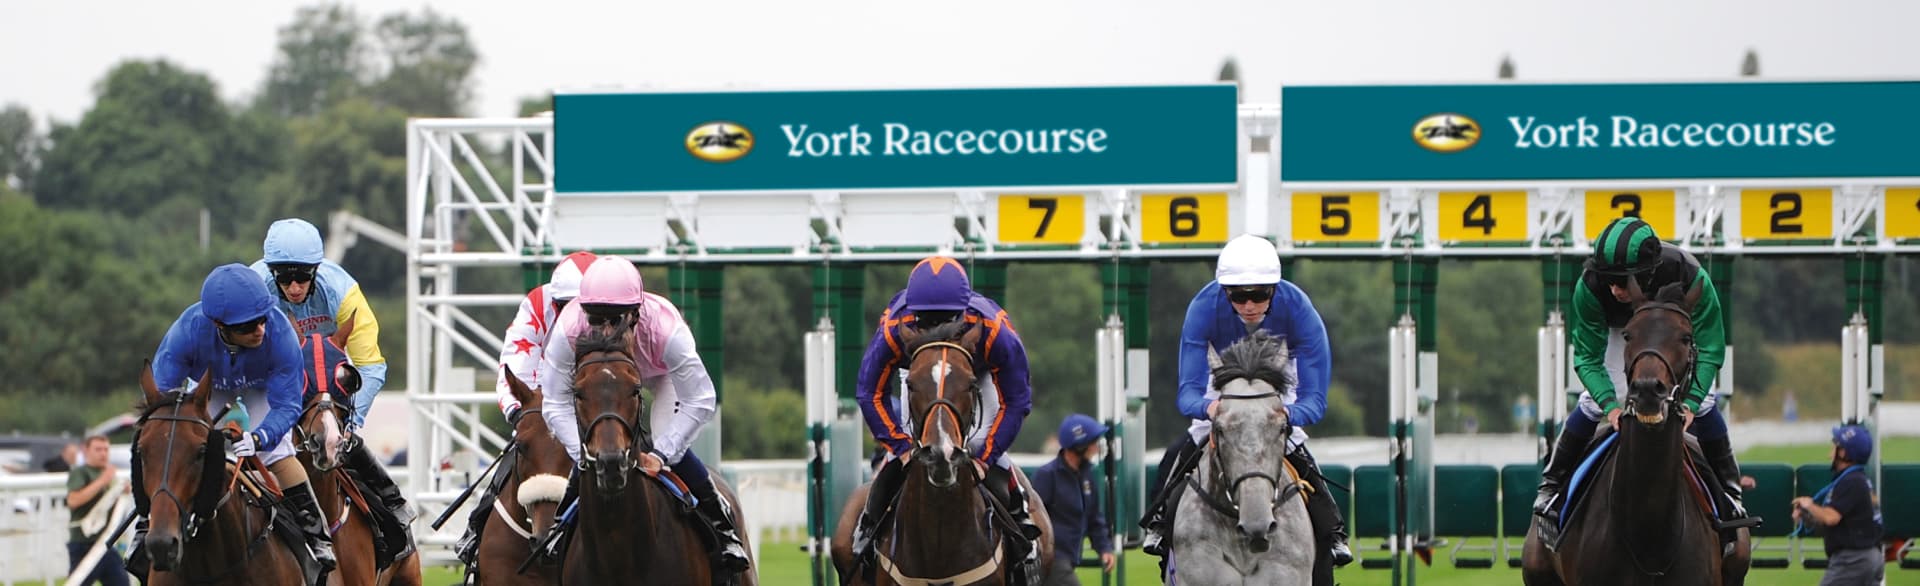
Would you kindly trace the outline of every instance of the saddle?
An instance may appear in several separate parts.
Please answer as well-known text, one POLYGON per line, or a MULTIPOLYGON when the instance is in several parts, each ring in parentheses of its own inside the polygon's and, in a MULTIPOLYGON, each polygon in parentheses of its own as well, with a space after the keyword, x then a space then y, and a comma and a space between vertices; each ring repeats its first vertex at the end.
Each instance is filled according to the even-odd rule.
MULTIPOLYGON (((995 549, 994 555, 979 567, 943 581, 933 581, 905 576, 894 566, 892 561, 878 551, 878 540, 874 539, 875 549, 864 552, 854 552, 854 572, 862 576, 867 583, 873 583, 876 571, 885 570, 896 583, 908 584, 913 583, 954 584, 974 582, 989 576, 1005 562, 1004 547, 995 549)), ((989 524, 998 532, 993 537, 1002 541, 1021 539, 1028 541, 1031 547, 1038 547, 1036 541, 1040 535, 1027 535, 999 495, 990 488, 990 483, 984 479, 975 486, 985 503, 989 524)), ((877 534, 894 526, 894 517, 905 491, 896 489, 871 530, 877 534)), ((1008 474, 1008 483, 1024 482, 1025 476, 1016 469, 1008 474)), ((1031 499, 1035 496, 1029 485, 1023 485, 1027 497, 1031 499)), ((842 583, 846 583, 851 576, 843 577, 842 583)), ((1037 505, 1029 502, 1030 508, 1037 505)))
POLYGON ((267 534, 275 536, 286 546, 300 566, 304 584, 317 584, 322 578, 321 567, 308 548, 306 536, 294 519, 300 514, 289 507, 275 477, 257 456, 249 456, 239 460, 235 489, 242 491, 248 505, 262 508, 268 516, 267 534))
MULTIPOLYGON (((675 513, 692 522, 692 526, 708 553, 716 576, 722 575, 718 556, 722 542, 720 536, 699 510, 698 502, 681 478, 670 469, 662 469, 657 476, 642 475, 643 482, 655 482, 662 486, 675 503, 675 513)), ((547 564, 563 559, 574 537, 574 529, 580 506, 579 499, 564 504, 564 508, 557 515, 553 527, 545 541, 534 544, 528 559, 521 564, 520 572, 537 559, 547 564)), ((738 512, 735 508, 735 518, 729 520, 739 527, 738 512)))
MULTIPOLYGON (((1687 454, 1685 471, 1695 504, 1714 521, 1724 544, 1737 539, 1734 529, 1759 525, 1757 518, 1752 517, 1731 521, 1724 519, 1724 512, 1732 510, 1732 501, 1707 461, 1696 439, 1691 434, 1682 436, 1687 454)), ((1569 480, 1555 521, 1550 527, 1541 521, 1543 542, 1552 550, 1557 550, 1562 531, 1575 516, 1588 491, 1588 481, 1613 453, 1618 432, 1604 424, 1589 445, 1585 456, 1569 480)))

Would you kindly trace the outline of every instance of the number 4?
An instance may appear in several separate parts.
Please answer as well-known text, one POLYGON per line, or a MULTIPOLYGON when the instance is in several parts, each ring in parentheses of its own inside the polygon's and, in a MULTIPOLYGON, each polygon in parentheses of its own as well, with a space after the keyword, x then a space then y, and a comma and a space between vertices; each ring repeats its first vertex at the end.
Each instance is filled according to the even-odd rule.
POLYGON ((1462 226, 1469 228, 1481 228, 1484 235, 1490 235, 1497 225, 1491 214, 1491 194, 1477 194, 1463 212, 1462 226), (1478 217, 1474 216, 1478 212, 1478 217))

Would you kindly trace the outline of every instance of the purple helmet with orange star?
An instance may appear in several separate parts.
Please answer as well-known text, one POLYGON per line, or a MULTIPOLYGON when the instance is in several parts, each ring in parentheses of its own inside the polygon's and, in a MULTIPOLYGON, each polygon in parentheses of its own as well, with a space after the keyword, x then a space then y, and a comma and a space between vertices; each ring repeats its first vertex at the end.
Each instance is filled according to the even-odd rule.
POLYGON ((922 260, 915 266, 910 274, 905 293, 905 307, 911 311, 959 311, 967 308, 972 292, 968 277, 959 262, 952 258, 943 256, 933 256, 922 260))

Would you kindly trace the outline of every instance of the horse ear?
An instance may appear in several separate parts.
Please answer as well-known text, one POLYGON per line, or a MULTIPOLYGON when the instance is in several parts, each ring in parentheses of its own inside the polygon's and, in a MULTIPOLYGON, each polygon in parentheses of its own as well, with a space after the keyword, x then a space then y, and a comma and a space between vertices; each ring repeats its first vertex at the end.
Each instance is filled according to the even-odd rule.
POLYGON ((1222 358, 1218 352, 1211 348, 1209 348, 1207 354, 1207 359, 1209 370, 1214 370, 1219 368, 1222 366, 1223 362, 1222 358))
POLYGON ((150 405, 158 403, 161 396, 153 377, 151 366, 151 359, 143 360, 143 367, 139 379, 140 385, 146 400, 146 404, 150 405))
POLYGON ((210 366, 199 378, 196 386, 191 395, 192 402, 200 408, 204 410, 209 402, 209 398, 213 390, 211 382, 212 376, 210 366))
POLYGON ((1625 279, 1629 296, 1628 303, 1632 306, 1636 306, 1649 300, 1646 294, 1639 285, 1639 279, 1630 276, 1625 279))
POLYGON ((1682 305, 1690 312, 1695 308, 1697 304, 1703 296, 1706 286, 1696 286, 1686 292, 1682 301, 1682 305))
POLYGON ((537 395, 532 391, 507 367, 502 365, 502 375, 507 382, 509 390, 514 398, 524 405, 534 405, 538 400, 537 395))
POLYGON ((1683 290, 1683 284, 1676 282, 1662 286, 1654 298, 1659 302, 1680 304, 1685 302, 1687 295, 1683 290))
POLYGON ((354 328, 355 320, 357 316, 357 312, 348 314, 345 318, 338 321, 338 326, 335 333, 329 338, 335 346, 344 350, 351 333, 354 328))

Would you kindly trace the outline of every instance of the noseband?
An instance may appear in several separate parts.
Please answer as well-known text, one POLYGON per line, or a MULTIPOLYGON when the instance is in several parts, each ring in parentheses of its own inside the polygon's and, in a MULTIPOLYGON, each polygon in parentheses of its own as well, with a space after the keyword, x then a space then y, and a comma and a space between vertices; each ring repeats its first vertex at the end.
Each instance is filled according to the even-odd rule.
MULTIPOLYGON (((626 460, 626 470, 634 470, 640 467, 639 459, 633 456, 636 451, 643 452, 651 450, 649 430, 638 422, 640 417, 630 420, 616 412, 609 410, 600 414, 584 426, 580 432, 583 444, 590 438, 595 427, 604 421, 612 421, 617 423, 631 441, 622 453, 626 460), (647 440, 648 445, 639 447, 642 440, 647 440)), ((598 351, 606 356, 580 362, 575 369, 595 364, 622 362, 632 364, 633 358, 624 351, 614 350, 598 351)), ((597 466, 598 462, 592 452, 582 445, 580 467, 586 469, 597 466)), ((640 410, 644 412, 644 400, 641 396, 641 388, 637 383, 632 390, 632 398, 640 402, 640 410)), ((576 401, 580 400, 576 389, 576 401)))
MULTIPOLYGON (((1695 365, 1698 350, 1696 346, 1689 344, 1688 353, 1683 369, 1676 369, 1674 364, 1664 355, 1652 348, 1642 350, 1626 363, 1625 375, 1630 379, 1634 368, 1641 359, 1650 356, 1658 360, 1669 375, 1669 380, 1674 381, 1661 399, 1663 406, 1670 409, 1684 388, 1690 389, 1697 378, 1697 371, 1695 365), (1680 372, 1686 372, 1686 377, 1682 377, 1680 372)), ((1635 317, 1644 312, 1656 310, 1671 311, 1679 314, 1687 323, 1691 324, 1691 314, 1676 304, 1656 302, 1645 304, 1634 311, 1635 317)), ((1629 392, 1624 403, 1625 408, 1633 405, 1633 394, 1629 392)))
MULTIPOLYGON (((1270 506, 1276 510, 1301 490, 1298 482, 1283 485, 1277 477, 1264 471, 1249 471, 1234 478, 1229 482, 1225 481, 1226 470, 1219 460, 1220 443, 1218 427, 1216 423, 1209 432, 1210 439, 1214 446, 1209 455, 1213 477, 1209 479, 1214 491, 1201 486, 1192 477, 1188 478, 1189 485, 1212 508, 1229 517, 1238 517, 1241 505, 1237 502, 1237 493, 1243 483, 1252 479, 1263 479, 1276 488, 1270 506)), ((1249 395, 1220 395, 1218 400, 1252 400, 1273 398, 1277 399, 1281 396, 1276 390, 1264 393, 1249 395)), ((1282 424, 1279 434, 1283 443, 1292 432, 1290 418, 1282 424)))
MULTIPOLYGON (((213 440, 217 434, 209 420, 179 415, 180 409, 188 398, 188 392, 176 392, 173 401, 156 406, 140 419, 139 423, 142 427, 150 421, 169 421, 167 456, 162 465, 160 478, 169 478, 175 449, 171 449, 176 441, 178 424, 183 422, 198 425, 207 432, 208 440, 202 447, 203 458, 216 459, 224 466, 224 455, 211 453, 217 449, 224 452, 224 442, 217 442, 213 440), (158 410, 169 406, 173 408, 170 414, 157 414, 158 410)), ((222 490, 219 500, 207 508, 207 517, 201 517, 200 507, 187 507, 164 480, 151 496, 164 496, 174 503, 176 510, 184 512, 181 530, 187 540, 193 539, 208 520, 216 516, 219 509, 231 497, 231 490, 222 490)), ((206 490, 209 481, 203 473, 200 490, 206 490)), ((204 500, 206 496, 200 496, 196 501, 204 500)), ((134 457, 141 458, 137 452, 134 457)))
MULTIPOLYGON (((909 438, 914 448, 918 449, 925 445, 919 436, 933 430, 933 418, 937 413, 945 411, 959 429, 960 450, 964 454, 968 453, 967 438, 978 423, 982 415, 979 385, 977 376, 966 392, 972 396, 974 408, 969 419, 963 423, 960 418, 958 406, 945 396, 945 373, 938 373, 934 380, 936 396, 922 420, 919 433, 909 438)), ((933 348, 940 348, 943 354, 940 361, 947 363, 944 352, 950 350, 959 352, 965 359, 970 371, 974 364, 974 357, 971 351, 959 344, 946 341, 928 342, 915 350, 909 360, 916 359, 921 353, 933 348)))
MULTIPOLYGON (((298 419, 302 424, 293 427, 296 441, 296 450, 318 456, 324 448, 324 438, 306 430, 305 425, 314 415, 328 411, 334 412, 338 423, 342 425, 348 415, 346 405, 332 401, 332 392, 321 391, 319 400, 304 409, 298 419)), ((324 466, 317 459, 314 463, 316 470, 325 473, 338 466, 339 460, 335 457, 335 461, 324 466)))

